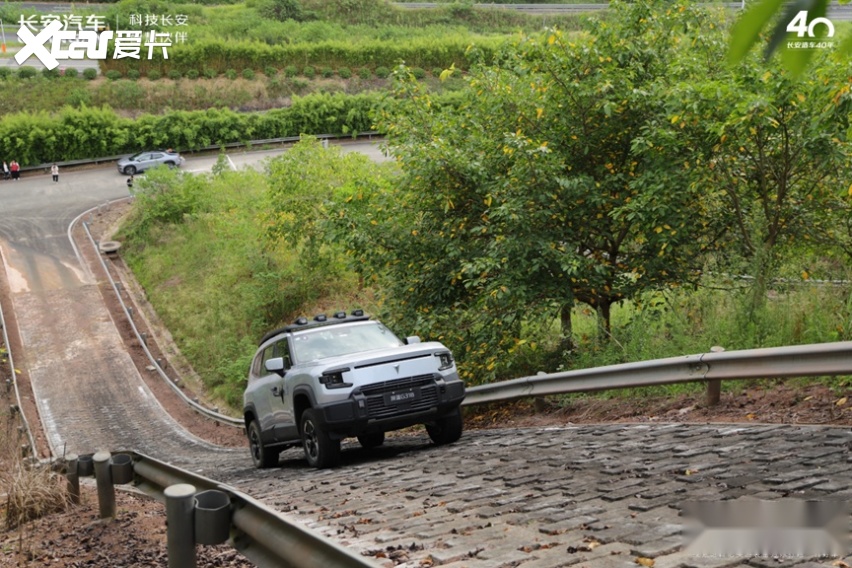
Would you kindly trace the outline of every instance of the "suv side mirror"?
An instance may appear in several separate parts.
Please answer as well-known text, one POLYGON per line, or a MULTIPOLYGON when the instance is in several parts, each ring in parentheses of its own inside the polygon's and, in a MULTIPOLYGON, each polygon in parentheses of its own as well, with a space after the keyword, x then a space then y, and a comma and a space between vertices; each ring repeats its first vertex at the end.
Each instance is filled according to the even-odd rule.
POLYGON ((410 336, 405 338, 405 343, 408 345, 417 344, 421 343, 421 340, 419 336, 410 336))
POLYGON ((267 371, 276 373, 283 376, 285 370, 284 359, 281 357, 276 357, 267 360, 264 364, 267 371))

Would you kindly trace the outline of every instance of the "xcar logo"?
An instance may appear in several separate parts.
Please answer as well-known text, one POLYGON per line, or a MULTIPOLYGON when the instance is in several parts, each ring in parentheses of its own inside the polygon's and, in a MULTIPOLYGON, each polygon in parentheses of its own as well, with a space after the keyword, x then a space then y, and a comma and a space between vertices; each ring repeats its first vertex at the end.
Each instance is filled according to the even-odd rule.
POLYGON ((48 70, 54 69, 59 65, 57 59, 82 59, 86 57, 93 59, 106 59, 108 43, 113 35, 113 31, 106 31, 99 33, 92 31, 72 31, 62 30, 63 24, 58 21, 52 21, 35 36, 26 26, 22 25, 17 33, 18 37, 25 45, 16 53, 15 58, 19 65, 32 55, 36 56, 48 70), (62 47, 62 41, 70 41, 66 49, 62 47), (45 46, 50 41, 50 50, 45 46))

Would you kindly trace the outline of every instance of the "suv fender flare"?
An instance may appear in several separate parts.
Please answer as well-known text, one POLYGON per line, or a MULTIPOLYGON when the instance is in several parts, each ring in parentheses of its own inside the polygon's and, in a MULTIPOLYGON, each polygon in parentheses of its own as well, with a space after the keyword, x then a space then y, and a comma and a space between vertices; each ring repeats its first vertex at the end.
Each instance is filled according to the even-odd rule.
POLYGON ((302 385, 295 386, 293 393, 293 406, 294 418, 297 429, 300 428, 301 414, 306 408, 313 408, 317 407, 317 403, 315 395, 312 388, 308 385, 302 385), (310 404, 306 407, 299 408, 296 404, 296 399, 301 396, 306 397, 310 404))

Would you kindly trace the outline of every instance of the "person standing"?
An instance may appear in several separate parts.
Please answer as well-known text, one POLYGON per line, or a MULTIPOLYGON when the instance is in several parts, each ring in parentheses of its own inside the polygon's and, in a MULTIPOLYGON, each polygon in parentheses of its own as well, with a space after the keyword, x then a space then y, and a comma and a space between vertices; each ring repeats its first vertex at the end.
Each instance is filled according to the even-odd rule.
POLYGON ((10 171, 8 165, 4 159, 2 166, 3 166, 3 176, 4 180, 9 180, 10 178, 10 171))
POLYGON ((54 182, 58 182, 59 176, 59 169, 57 164, 53 163, 52 167, 51 165, 51 170, 52 178, 54 182))
POLYGON ((16 181, 19 180, 20 168, 19 164, 14 160, 10 163, 10 168, 12 179, 16 181))

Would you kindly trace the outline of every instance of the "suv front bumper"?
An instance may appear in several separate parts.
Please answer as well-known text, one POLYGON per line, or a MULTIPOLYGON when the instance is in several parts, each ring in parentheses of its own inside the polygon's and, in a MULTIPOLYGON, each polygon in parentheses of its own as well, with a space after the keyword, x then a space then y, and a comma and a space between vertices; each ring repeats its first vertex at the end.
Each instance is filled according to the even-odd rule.
POLYGON ((428 376, 414 378, 370 385, 355 389, 347 400, 317 406, 320 415, 318 418, 328 432, 341 437, 355 436, 372 432, 393 430, 431 421, 447 414, 458 408, 465 396, 464 383, 459 379, 447 381, 428 376))

